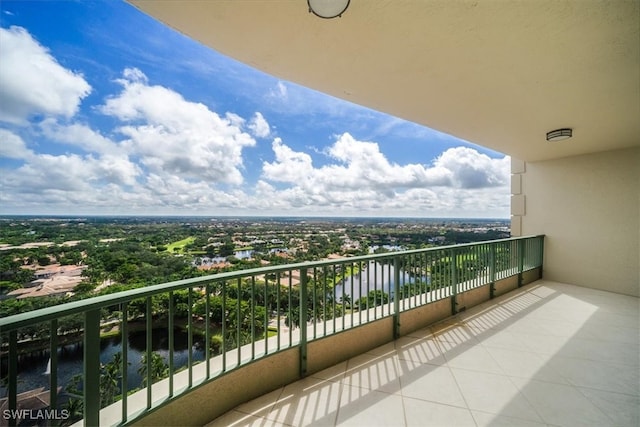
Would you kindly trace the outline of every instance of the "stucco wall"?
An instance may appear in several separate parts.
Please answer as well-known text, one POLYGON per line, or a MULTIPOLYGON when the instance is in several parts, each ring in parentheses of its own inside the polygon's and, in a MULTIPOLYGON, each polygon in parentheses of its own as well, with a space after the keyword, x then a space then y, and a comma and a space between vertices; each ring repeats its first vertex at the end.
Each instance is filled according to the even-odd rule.
POLYGON ((545 244, 544 275, 546 279, 636 296, 640 295, 640 148, 629 149, 539 162, 527 163, 520 176, 524 201, 524 211, 520 218, 522 235, 546 234, 545 244))

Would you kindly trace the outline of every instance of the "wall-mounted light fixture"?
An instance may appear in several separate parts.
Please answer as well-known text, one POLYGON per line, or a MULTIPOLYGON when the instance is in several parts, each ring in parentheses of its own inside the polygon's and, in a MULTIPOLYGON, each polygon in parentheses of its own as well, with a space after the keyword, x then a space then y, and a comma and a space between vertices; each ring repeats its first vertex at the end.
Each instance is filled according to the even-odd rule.
POLYGON ((572 137, 572 129, 570 128, 561 128, 563 129, 558 129, 551 131, 546 134, 546 140, 552 142, 561 141, 572 137))
POLYGON ((309 8, 309 12, 312 13, 321 18, 329 19, 339 17, 345 12, 349 5, 350 0, 307 0, 309 8))

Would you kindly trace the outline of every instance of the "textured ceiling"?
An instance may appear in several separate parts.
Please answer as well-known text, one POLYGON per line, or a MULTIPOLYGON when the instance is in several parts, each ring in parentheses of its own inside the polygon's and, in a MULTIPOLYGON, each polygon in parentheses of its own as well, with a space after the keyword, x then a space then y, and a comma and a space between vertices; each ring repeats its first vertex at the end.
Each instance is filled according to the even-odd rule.
POLYGON ((132 4, 170 26, 220 52, 273 75, 362 105, 422 124, 527 161, 541 160, 616 149, 640 145, 640 2, 612 0, 529 0, 517 1, 495 0, 464 1, 452 0, 352 0, 349 8, 341 18, 325 20, 308 13, 305 0, 162 0, 130 0, 132 4), (545 132, 562 127, 573 127, 574 138, 551 144, 545 140, 545 132))

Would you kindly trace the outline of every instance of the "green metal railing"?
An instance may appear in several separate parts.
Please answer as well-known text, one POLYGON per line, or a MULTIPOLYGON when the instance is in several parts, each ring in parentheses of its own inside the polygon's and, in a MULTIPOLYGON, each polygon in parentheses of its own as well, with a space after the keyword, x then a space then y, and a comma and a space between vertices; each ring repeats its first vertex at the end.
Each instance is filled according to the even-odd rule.
POLYGON ((296 346, 300 348, 300 376, 306 375, 307 342, 390 316, 394 317, 394 337, 399 335, 399 313, 447 298, 451 300, 452 314, 456 313, 456 297, 460 293, 489 284, 492 296, 495 282, 516 275, 521 285, 523 272, 543 266, 543 235, 477 243, 275 266, 231 272, 161 284, 70 303, 0 319, 0 365, 6 397, 0 400, 0 414, 12 414, 5 422, 12 426, 20 422, 19 401, 24 391, 20 389, 22 370, 20 362, 24 352, 45 348, 50 357, 49 396, 52 425, 73 422, 74 407, 83 409, 74 414, 87 425, 130 423, 154 408, 202 384, 253 361, 296 346), (108 330, 126 344, 133 327, 145 332, 145 348, 141 361, 134 360, 127 345, 122 345, 118 356, 111 361, 101 360, 101 334, 108 330), (61 344, 79 340, 83 349, 81 380, 73 387, 63 381, 58 370, 61 344), (179 326, 187 331, 186 363, 179 364, 176 359, 175 331, 179 326), (159 328, 167 330, 161 339, 167 343, 164 357, 151 351, 160 344, 152 333, 159 328), (143 377, 140 385, 129 386, 132 364, 143 377), (61 327, 74 318, 77 323, 76 331, 61 327), (203 360, 196 360, 196 350, 203 360))

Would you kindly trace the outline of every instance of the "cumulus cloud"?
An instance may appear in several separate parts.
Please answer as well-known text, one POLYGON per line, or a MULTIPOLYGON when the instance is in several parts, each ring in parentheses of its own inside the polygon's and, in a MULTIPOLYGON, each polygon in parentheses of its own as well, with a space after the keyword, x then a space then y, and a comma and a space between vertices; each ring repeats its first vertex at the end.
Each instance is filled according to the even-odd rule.
POLYGON ((284 145, 281 138, 276 138, 271 145, 275 155, 275 162, 264 162, 262 170, 264 177, 270 180, 289 183, 301 183, 308 180, 313 180, 313 176, 315 172, 312 162, 311 156, 305 153, 293 151, 290 147, 284 145))
POLYGON ((176 174, 181 177, 218 183, 240 184, 244 181, 241 171, 243 163, 242 148, 254 146, 256 142, 250 135, 240 129, 237 116, 228 116, 223 118, 203 104, 187 101, 179 94, 165 87, 149 85, 146 76, 138 69, 127 69, 119 82, 123 87, 122 92, 116 96, 109 98, 100 109, 103 113, 115 117, 128 124, 118 128, 119 132, 127 138, 122 144, 131 153, 135 153, 150 172, 160 175, 167 174, 176 174))
POLYGON ((400 165, 389 161, 381 151, 377 143, 358 141, 346 132, 332 145, 326 149, 326 154, 333 159, 334 163, 317 168, 313 166, 311 158, 308 154, 294 151, 282 143, 281 139, 275 139, 272 145, 275 156, 275 162, 263 162, 263 177, 268 180, 306 186, 308 189, 317 188, 368 189, 385 192, 400 189, 440 186, 462 188, 480 188, 504 185, 508 182, 507 163, 504 159, 495 160, 470 148, 460 147, 447 150, 430 165, 416 164, 400 165))
POLYGON ((28 149, 23 139, 18 135, 8 130, 0 128, 0 157, 4 157, 16 159, 23 159, 33 155, 32 151, 28 149))
POLYGON ((269 124, 260 112, 256 112, 251 120, 248 125, 248 127, 251 131, 254 136, 261 138, 265 138, 269 136, 271 132, 269 124))
POLYGON ((509 158, 493 159, 470 148, 462 147, 450 148, 428 165, 416 164, 400 165, 389 161, 374 142, 357 141, 346 132, 324 151, 334 162, 316 168, 309 154, 295 151, 278 139, 273 140, 274 162, 263 162, 262 177, 264 182, 258 187, 263 196, 270 194, 269 200, 274 199, 294 207, 329 211, 337 209, 357 214, 405 213, 422 216, 450 215, 461 212, 496 212, 504 211, 508 203, 507 191, 496 191, 496 187, 506 187, 509 181, 509 158), (268 182, 284 184, 284 188, 277 189, 268 182))
POLYGON ((461 188, 472 189, 503 186, 509 184, 510 174, 509 158, 493 159, 488 156, 468 147, 457 147, 449 149, 436 159, 434 163, 435 167, 448 171, 450 174, 451 183, 456 187, 461 188))
POLYGON ((24 28, 13 26, 8 29, 0 28, 0 106, 0 121, 16 124, 26 124, 30 116, 41 114, 68 117, 75 115, 83 98, 91 92, 91 87, 81 75, 62 67, 46 48, 39 44, 24 28))
MULTIPOLYGON (((435 159, 405 164, 391 161, 376 142, 359 140, 344 132, 328 147, 302 151, 278 138, 272 140, 273 159, 262 163, 261 176, 250 183, 242 159, 257 143, 255 138, 270 138, 273 129, 260 111, 247 118, 231 112, 219 113, 200 103, 190 101, 170 88, 152 84, 144 73, 136 68, 126 68, 117 81, 122 88, 93 110, 107 115, 117 123, 113 128, 94 128, 91 123, 82 123, 73 117, 91 88, 81 75, 66 69, 23 28, 0 29, 0 120, 6 123, 0 129, 0 205, 5 213, 10 206, 13 212, 128 214, 151 213, 166 214, 361 215, 414 216, 503 216, 508 209, 509 158, 491 158, 471 148, 459 147, 448 149, 435 159)), ((288 111, 293 105, 298 114, 312 108, 330 109, 333 100, 318 108, 301 88, 279 82, 268 96, 288 111)))
POLYGON ((56 119, 48 118, 39 123, 40 128, 44 135, 52 140, 62 143, 77 147, 88 153, 113 154, 123 153, 122 148, 115 142, 104 136, 99 132, 84 124, 77 123, 65 124, 60 124, 56 119))

